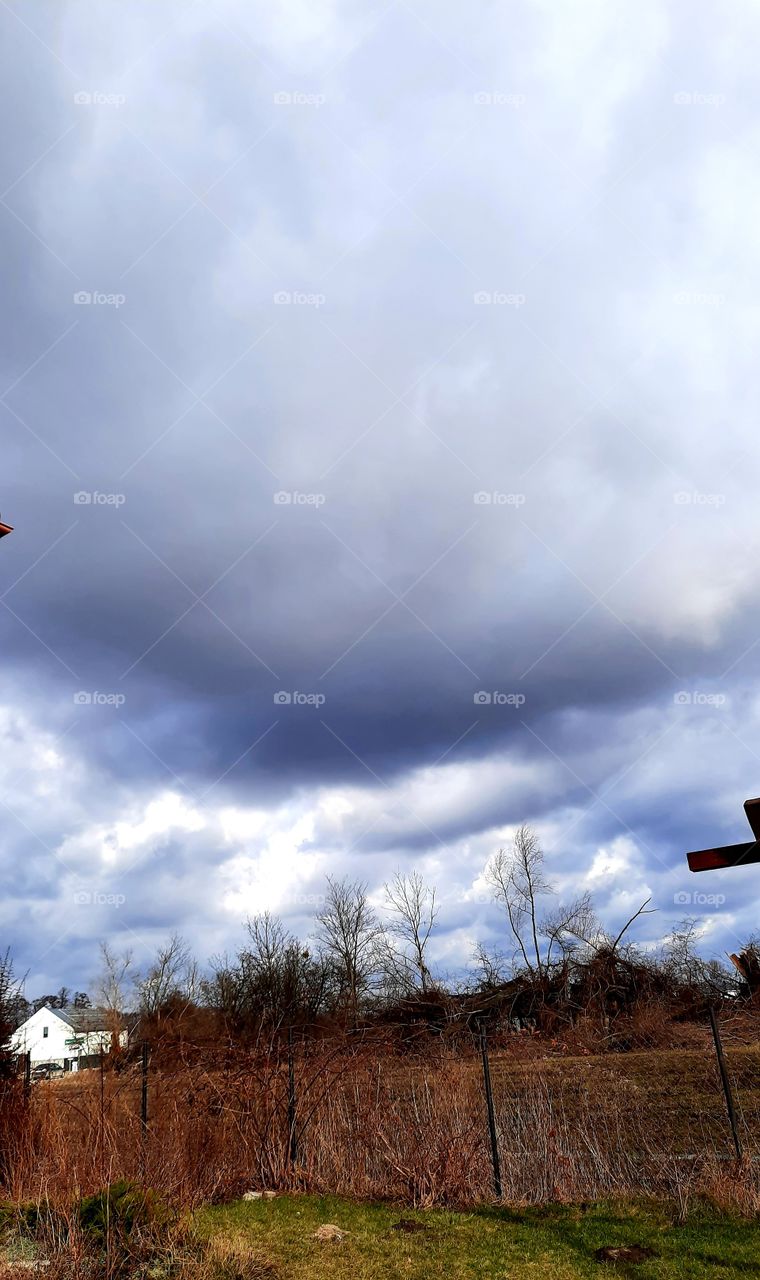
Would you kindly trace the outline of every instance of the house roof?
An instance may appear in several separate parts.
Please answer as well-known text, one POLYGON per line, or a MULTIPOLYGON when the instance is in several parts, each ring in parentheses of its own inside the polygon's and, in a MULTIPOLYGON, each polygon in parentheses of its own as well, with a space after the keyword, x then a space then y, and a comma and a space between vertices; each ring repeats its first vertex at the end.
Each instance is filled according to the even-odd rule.
POLYGON ((83 1033, 110 1030, 113 1020, 113 1014, 108 1010, 97 1007, 84 1008, 82 1009, 71 1006, 61 1009, 50 1009, 49 1006, 44 1006, 49 1012, 65 1021, 74 1031, 83 1033))

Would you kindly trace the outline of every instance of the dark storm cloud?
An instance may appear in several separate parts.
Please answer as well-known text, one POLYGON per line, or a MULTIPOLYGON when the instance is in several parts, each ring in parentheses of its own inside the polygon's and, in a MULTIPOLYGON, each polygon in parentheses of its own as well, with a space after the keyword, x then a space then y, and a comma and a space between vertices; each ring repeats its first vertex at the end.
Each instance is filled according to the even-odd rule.
MULTIPOLYGON (((201 808, 207 828, 174 832, 160 855, 184 886, 172 908, 154 858, 113 869, 130 884, 121 918, 150 932, 175 919, 192 928, 201 867, 235 878, 235 851, 216 841, 214 807, 254 805, 272 814, 320 812, 307 835, 293 822, 295 855, 323 851, 330 865, 379 867, 462 843, 471 884, 501 829, 525 816, 545 825, 548 842, 574 821, 572 860, 579 876, 601 843, 639 839, 642 864, 661 876, 708 827, 726 828, 758 769, 742 725, 760 657, 754 541, 756 254, 752 246, 754 73, 747 51, 757 19, 748 8, 727 32, 707 8, 591 8, 579 22, 529 3, 506 15, 488 8, 465 37, 455 7, 291 4, 278 14, 230 3, 116 8, 101 20, 80 4, 3 9, 7 130, 1 162, 4 207, 3 468, 0 510, 18 529, 2 546, 4 704, 24 712, 28 740, 61 738, 61 782, 45 801, 20 778, 9 800, 7 845, 24 863, 22 897, 53 900, 71 840, 138 817, 167 787, 201 808), (351 817, 328 822, 319 808, 328 789, 355 797, 351 817), (446 804, 426 769, 463 770, 446 804)), ((77 924, 83 939, 107 928, 108 912, 77 924)))

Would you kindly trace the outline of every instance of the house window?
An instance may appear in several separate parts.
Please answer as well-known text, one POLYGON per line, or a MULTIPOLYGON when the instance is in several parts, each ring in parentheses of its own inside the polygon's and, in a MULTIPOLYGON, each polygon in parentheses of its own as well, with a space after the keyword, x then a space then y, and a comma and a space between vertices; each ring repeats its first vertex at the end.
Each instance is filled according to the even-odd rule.
POLYGON ((49 1031, 49 1027, 44 1025, 43 1030, 43 1038, 48 1038, 49 1031))

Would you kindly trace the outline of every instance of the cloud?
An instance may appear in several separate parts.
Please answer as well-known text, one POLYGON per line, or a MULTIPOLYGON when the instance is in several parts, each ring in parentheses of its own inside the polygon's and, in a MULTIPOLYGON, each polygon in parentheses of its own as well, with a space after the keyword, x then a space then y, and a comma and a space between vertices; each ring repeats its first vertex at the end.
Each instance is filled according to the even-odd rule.
MULTIPOLYGON (((208 950, 259 900, 298 914, 326 867, 366 876, 376 891, 391 869, 425 859, 450 901, 445 956, 466 960, 465 938, 496 925, 472 894, 493 845, 525 817, 539 825, 563 890, 581 886, 604 849, 610 871, 595 877, 613 915, 647 885, 663 912, 673 911, 686 847, 734 837, 743 798, 753 792, 759 618, 754 548, 756 259, 749 227, 757 100, 751 56, 758 15, 746 5, 730 32, 709 17, 700 27, 665 5, 569 8, 522 4, 466 27, 454 4, 287 3, 280 12, 227 0, 213 7, 138 3, 100 18, 74 3, 3 9, 5 118, 0 215, 8 246, 0 408, 5 444, 1 511, 17 528, 0 550, 5 760, 1 825, 14 870, 6 873, 5 926, 31 964, 21 919, 29 904, 63 902, 81 865, 142 856, 117 915, 142 937, 176 923, 208 950), (204 889, 216 877, 210 918, 204 889)), ((41 975, 86 968, 108 904, 76 919, 79 942, 41 975)), ((710 937, 741 929, 746 907, 729 903, 710 937)), ((58 928, 35 917, 44 950, 58 928)))

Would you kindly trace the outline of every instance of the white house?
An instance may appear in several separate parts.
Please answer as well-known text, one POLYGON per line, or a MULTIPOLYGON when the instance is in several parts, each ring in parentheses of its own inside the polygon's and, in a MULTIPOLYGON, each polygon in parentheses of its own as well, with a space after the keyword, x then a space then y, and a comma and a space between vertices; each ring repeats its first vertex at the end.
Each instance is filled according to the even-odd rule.
MULTIPOLYGON (((65 1070, 77 1070, 81 1066, 90 1065, 90 1061, 98 1056, 102 1049, 107 1052, 111 1048, 113 1015, 102 1009, 92 1008, 81 1009, 77 1008, 51 1009, 44 1005, 16 1029, 10 1039, 10 1051, 17 1054, 30 1054, 32 1067, 38 1063, 57 1063, 65 1070)), ((126 1045, 127 1031, 120 1031, 119 1044, 126 1045)))

